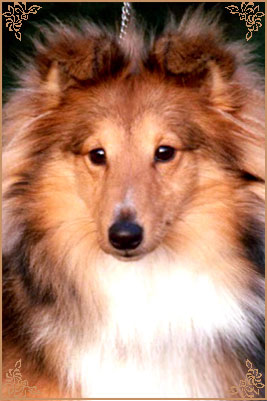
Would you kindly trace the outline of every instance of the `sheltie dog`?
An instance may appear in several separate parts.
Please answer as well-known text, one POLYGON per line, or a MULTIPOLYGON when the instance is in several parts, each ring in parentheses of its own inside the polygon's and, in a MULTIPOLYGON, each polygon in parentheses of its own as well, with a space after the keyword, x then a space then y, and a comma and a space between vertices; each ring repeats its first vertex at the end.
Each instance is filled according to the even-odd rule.
MULTIPOLYGON (((21 358, 22 377, 39 389, 39 397, 227 397, 233 385, 242 396, 239 384, 246 376, 248 359, 259 373, 264 373, 264 97, 262 80, 246 44, 225 41, 218 19, 199 11, 186 14, 178 26, 172 21, 160 35, 145 39, 141 28, 131 24, 124 39, 104 28, 82 21, 79 27, 55 24, 45 28, 45 40, 37 41, 35 56, 18 73, 21 85, 10 96, 4 110, 3 203, 3 312, 4 375, 21 358)), ((258 394, 264 396, 263 383, 258 394)))

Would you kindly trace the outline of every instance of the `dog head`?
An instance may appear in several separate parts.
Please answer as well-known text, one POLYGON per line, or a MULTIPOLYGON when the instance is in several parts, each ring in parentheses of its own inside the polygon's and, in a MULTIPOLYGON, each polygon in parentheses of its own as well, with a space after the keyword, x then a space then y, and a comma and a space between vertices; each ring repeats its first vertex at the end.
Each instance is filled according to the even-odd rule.
POLYGON ((46 45, 37 44, 37 53, 34 61, 25 72, 22 84, 31 94, 30 98, 24 90, 10 101, 7 110, 16 107, 20 128, 15 130, 8 118, 6 123, 7 162, 9 203, 14 196, 24 197, 23 219, 38 222, 38 229, 53 234, 60 244, 73 240, 88 247, 99 247, 105 252, 126 260, 139 258, 161 245, 183 251, 194 238, 196 244, 232 235, 239 196, 236 188, 247 178, 254 183, 263 180, 264 170, 263 137, 260 132, 260 116, 250 129, 247 121, 250 115, 260 115, 255 111, 260 101, 257 78, 254 82, 245 82, 250 68, 243 65, 250 58, 241 47, 225 44, 216 24, 197 14, 190 18, 186 16, 179 28, 170 27, 149 45, 141 41, 138 50, 133 53, 130 35, 124 44, 107 31, 85 24, 81 32, 64 26, 54 28, 48 33, 46 45), (17 164, 15 158, 23 159, 23 170, 21 161, 17 164))

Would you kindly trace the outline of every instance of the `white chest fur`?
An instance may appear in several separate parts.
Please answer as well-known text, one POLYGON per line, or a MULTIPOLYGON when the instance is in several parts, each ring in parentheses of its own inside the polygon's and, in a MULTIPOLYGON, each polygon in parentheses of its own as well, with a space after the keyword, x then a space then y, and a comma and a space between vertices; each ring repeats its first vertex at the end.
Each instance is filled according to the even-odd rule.
POLYGON ((238 335, 240 331, 244 333, 248 331, 245 315, 234 296, 228 289, 218 285, 206 274, 197 273, 196 269, 191 269, 189 263, 162 258, 149 258, 130 263, 120 262, 111 257, 105 257, 97 268, 98 276, 98 285, 106 299, 107 308, 106 319, 98 335, 98 340, 90 347, 83 346, 77 351, 75 361, 69 368, 68 374, 70 382, 77 381, 81 384, 83 397, 214 397, 219 396, 220 387, 215 378, 211 380, 208 391, 200 372, 199 357, 201 353, 202 366, 210 364, 208 353, 211 349, 216 347, 216 334, 222 332, 229 337, 238 335))

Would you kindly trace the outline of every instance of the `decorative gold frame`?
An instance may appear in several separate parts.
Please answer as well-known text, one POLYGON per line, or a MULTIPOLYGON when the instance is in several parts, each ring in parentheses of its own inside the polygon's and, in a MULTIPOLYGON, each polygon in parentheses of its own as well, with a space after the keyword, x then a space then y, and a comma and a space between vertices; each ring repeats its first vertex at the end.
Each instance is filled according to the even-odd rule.
POLYGON ((247 1, 249 2, 242 1, 241 6, 241 11, 237 5, 231 5, 225 8, 229 10, 231 14, 238 14, 240 18, 240 20, 245 20, 247 28, 248 28, 248 32, 246 35, 246 39, 247 41, 251 39, 253 31, 258 31, 259 27, 262 27, 261 18, 265 15, 263 12, 259 11, 259 5, 254 6, 254 2, 252 1, 247 1))
POLYGON ((38 396, 39 391, 36 386, 34 386, 30 387, 27 380, 22 380, 22 375, 20 371, 21 365, 21 359, 15 363, 15 367, 13 369, 9 369, 7 373, 6 374, 6 379, 5 383, 7 387, 8 391, 8 395, 11 397, 18 398, 25 398, 28 396, 38 396))
POLYGON ((42 8, 43 7, 36 5, 32 5, 27 11, 26 6, 26 1, 21 1, 23 2, 14 2, 14 6, 8 5, 8 11, 2 14, 6 19, 6 26, 9 30, 10 31, 14 31, 15 33, 15 37, 19 40, 21 41, 21 34, 20 29, 24 20, 28 20, 29 14, 36 14, 38 10, 42 8))

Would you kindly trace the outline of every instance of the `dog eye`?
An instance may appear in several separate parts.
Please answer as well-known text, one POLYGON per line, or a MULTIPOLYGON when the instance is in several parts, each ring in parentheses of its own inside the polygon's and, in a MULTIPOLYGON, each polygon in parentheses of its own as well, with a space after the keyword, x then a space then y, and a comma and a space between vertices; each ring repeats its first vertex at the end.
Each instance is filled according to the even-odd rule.
POLYGON ((105 150, 101 148, 96 148, 98 149, 94 149, 89 152, 89 158, 92 163, 98 165, 104 165, 106 162, 106 157, 105 150))
POLYGON ((156 150, 154 158, 156 162, 166 162, 171 160, 174 158, 176 151, 173 147, 167 146, 161 146, 156 149, 156 150))

